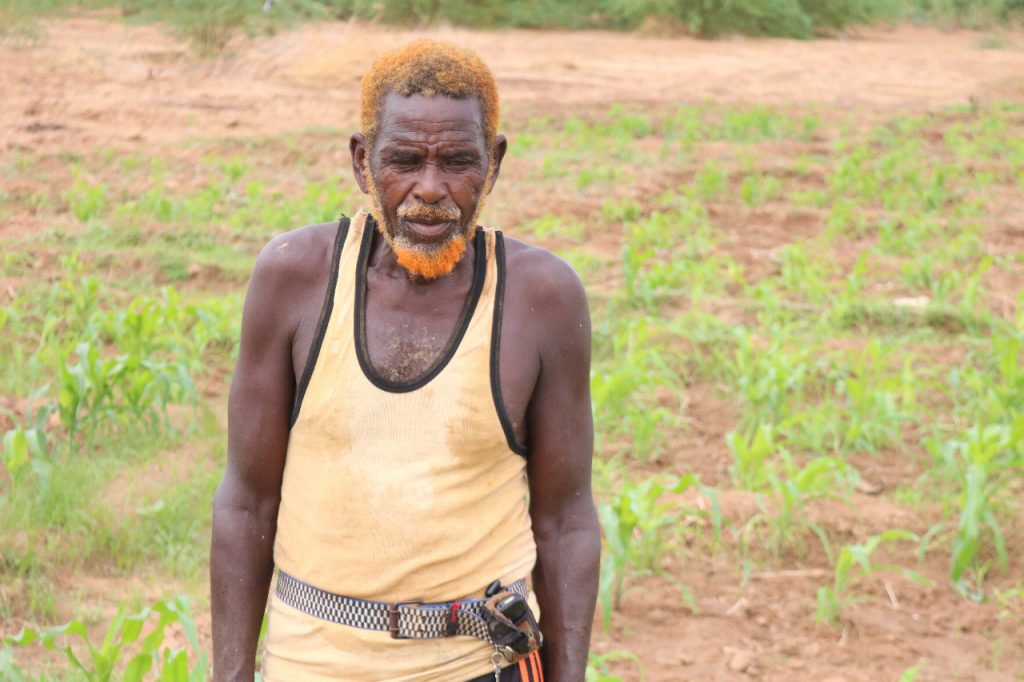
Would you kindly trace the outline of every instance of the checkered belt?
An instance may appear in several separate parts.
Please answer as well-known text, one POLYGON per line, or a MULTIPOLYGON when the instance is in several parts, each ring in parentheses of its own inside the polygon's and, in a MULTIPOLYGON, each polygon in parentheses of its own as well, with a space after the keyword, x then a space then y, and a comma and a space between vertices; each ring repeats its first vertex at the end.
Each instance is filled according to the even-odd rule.
MULTIPOLYGON (((423 639, 465 635, 491 641, 482 613, 486 599, 471 599, 441 603, 427 603, 412 601, 394 603, 364 600, 328 592, 301 581, 279 570, 275 594, 286 604, 304 613, 325 620, 347 626, 379 631, 388 631, 393 639, 423 639)), ((529 589, 524 578, 502 588, 526 597, 529 589)))

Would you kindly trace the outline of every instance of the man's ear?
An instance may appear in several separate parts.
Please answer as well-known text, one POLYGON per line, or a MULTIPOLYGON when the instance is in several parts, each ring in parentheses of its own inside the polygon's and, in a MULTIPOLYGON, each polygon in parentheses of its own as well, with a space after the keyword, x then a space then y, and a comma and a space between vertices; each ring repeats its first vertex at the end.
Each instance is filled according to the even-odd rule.
POLYGON ((487 193, 490 194, 497 180, 501 165, 503 159, 507 150, 507 139, 503 134, 497 135, 493 152, 494 153, 493 172, 490 179, 490 184, 487 189, 487 193))
POLYGON ((358 186, 364 194, 369 192, 366 176, 369 161, 368 156, 369 152, 364 135, 360 132, 354 132, 350 139, 350 150, 352 161, 352 168, 354 176, 358 186))

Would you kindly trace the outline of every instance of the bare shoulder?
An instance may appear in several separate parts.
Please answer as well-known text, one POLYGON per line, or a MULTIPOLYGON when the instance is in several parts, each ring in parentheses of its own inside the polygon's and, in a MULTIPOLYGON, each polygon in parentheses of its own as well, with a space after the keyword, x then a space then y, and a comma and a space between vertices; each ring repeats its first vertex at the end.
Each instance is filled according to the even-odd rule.
POLYGON ((243 346, 246 336, 292 338, 304 318, 315 315, 322 300, 322 292, 329 278, 331 258, 338 227, 336 222, 308 226, 277 236, 264 246, 255 263, 246 298, 243 320, 243 346))
POLYGON ((506 276, 505 309, 514 311, 520 323, 516 331, 519 338, 531 336, 542 356, 549 352, 579 354, 583 357, 589 357, 590 335, 590 318, 584 285, 574 269, 564 260, 544 249, 506 236, 506 276))
POLYGON ((530 302, 532 306, 557 314, 574 313, 585 313, 587 309, 585 289, 581 280, 575 271, 566 261, 543 248, 505 236, 508 288, 509 292, 530 302))
POLYGON ((270 279, 279 285, 292 283, 297 285, 317 279, 318 271, 325 258, 329 259, 337 234, 338 222, 305 226, 277 236, 264 246, 256 261, 253 273, 253 279, 270 279))

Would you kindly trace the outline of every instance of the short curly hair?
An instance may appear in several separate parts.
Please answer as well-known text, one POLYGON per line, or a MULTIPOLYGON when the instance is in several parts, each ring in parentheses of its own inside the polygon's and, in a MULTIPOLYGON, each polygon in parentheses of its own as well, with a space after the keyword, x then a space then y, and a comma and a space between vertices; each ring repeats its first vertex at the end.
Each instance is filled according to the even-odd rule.
POLYGON ((361 131, 371 148, 378 128, 380 109, 387 94, 391 91, 403 96, 418 94, 430 97, 440 94, 456 99, 477 98, 480 103, 487 149, 492 152, 496 142, 499 119, 499 101, 496 83, 490 70, 476 53, 451 43, 425 39, 421 39, 378 58, 364 75, 361 88, 361 131))

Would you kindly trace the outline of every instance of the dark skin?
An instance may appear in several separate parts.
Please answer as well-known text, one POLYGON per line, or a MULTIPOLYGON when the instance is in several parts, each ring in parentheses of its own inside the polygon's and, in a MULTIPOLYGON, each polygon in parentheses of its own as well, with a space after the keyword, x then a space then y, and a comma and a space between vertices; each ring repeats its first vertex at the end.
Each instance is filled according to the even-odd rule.
MULTIPOLYGON (((546 679, 556 682, 583 681, 598 583, 599 527, 590 488, 593 429, 589 394, 590 320, 582 283, 567 264, 543 250, 506 238, 507 271, 500 362, 502 396, 519 442, 527 443, 530 510, 538 557, 533 576, 546 643, 542 651, 546 679)), ((336 224, 310 226, 275 238, 258 257, 246 299, 239 356, 229 402, 228 467, 215 496, 211 572, 215 680, 252 680, 258 632, 273 570, 272 550, 297 376, 303 372, 326 291, 336 224)), ((399 205, 417 201, 461 209, 466 223, 487 191, 488 152, 478 100, 387 95, 373 148, 358 132, 350 139, 354 174, 363 192, 368 190, 362 170, 370 164, 385 216, 394 223, 399 205)), ((367 337, 371 360, 379 374, 399 379, 415 377, 431 365, 449 339, 472 283, 473 245, 449 275, 429 281, 408 276, 384 240, 376 236, 367 276, 367 337)), ((428 244, 464 227, 455 222, 439 236, 437 226, 410 226, 410 239, 428 244)), ((493 148, 495 177, 507 145, 501 135, 493 148)))

